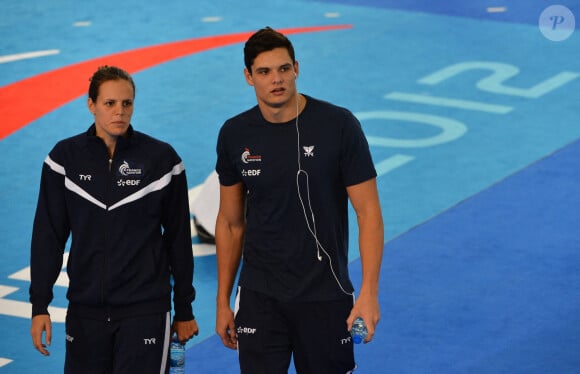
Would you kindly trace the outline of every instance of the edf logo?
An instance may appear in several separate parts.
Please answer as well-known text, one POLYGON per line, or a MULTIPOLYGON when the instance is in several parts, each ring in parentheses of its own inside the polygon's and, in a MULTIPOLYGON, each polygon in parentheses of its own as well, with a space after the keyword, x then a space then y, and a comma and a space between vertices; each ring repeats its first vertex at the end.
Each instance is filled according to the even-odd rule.
POLYGON ((242 176, 246 177, 247 176, 259 176, 261 172, 261 169, 255 169, 245 170, 245 169, 241 171, 242 176))

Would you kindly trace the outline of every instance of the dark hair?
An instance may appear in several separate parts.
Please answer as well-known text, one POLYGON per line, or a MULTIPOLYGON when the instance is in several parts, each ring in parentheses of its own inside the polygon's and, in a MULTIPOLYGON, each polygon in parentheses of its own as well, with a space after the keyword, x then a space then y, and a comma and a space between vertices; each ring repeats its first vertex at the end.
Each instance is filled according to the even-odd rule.
POLYGON ((252 73, 251 68, 256 57, 261 53, 272 50, 276 48, 286 48, 294 64, 295 60, 295 55, 293 45, 287 37, 281 33, 269 27, 262 28, 250 37, 245 44, 244 49, 244 62, 248 72, 252 73))
POLYGON ((107 81, 114 80, 125 80, 131 83, 135 96, 135 84, 130 74, 124 70, 120 68, 113 66, 109 66, 105 65, 98 68, 97 70, 89 80, 90 80, 88 95, 90 99, 94 102, 96 102, 101 84, 107 81))

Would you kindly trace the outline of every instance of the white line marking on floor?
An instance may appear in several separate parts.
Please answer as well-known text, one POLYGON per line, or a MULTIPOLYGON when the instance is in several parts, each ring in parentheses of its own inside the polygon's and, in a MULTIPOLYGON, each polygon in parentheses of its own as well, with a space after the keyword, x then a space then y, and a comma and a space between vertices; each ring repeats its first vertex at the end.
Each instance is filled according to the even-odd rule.
POLYGON ((202 22, 207 22, 205 23, 214 22, 218 22, 222 21, 223 18, 218 16, 207 16, 209 17, 204 17, 202 18, 202 22))
POLYGON ((0 63, 4 63, 17 61, 21 60, 41 57, 58 54, 61 52, 57 49, 52 49, 50 50, 37 51, 1 56, 0 57, 0 63))

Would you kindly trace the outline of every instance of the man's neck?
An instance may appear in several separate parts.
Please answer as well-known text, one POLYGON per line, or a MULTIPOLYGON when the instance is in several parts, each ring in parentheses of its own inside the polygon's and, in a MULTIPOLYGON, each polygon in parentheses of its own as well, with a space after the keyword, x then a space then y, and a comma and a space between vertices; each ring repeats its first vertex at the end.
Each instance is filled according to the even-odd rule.
POLYGON ((299 113, 301 113, 304 108, 306 103, 306 99, 302 95, 298 94, 296 95, 297 101, 293 100, 281 107, 275 107, 269 106, 264 103, 259 103, 259 107, 261 112, 263 116, 268 122, 275 123, 284 123, 296 118, 299 113))

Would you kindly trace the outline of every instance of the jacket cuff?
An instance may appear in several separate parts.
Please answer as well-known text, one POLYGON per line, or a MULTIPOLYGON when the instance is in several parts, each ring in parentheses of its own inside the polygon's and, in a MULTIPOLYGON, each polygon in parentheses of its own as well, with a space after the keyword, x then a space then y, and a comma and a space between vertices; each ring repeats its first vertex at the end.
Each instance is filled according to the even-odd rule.
POLYGON ((40 315, 44 314, 48 315, 48 306, 46 305, 34 305, 33 303, 32 308, 32 317, 37 316, 35 315, 40 315))
POLYGON ((194 314, 193 316, 192 306, 187 304, 183 304, 185 305, 174 305, 175 313, 174 320, 177 321, 189 321, 195 319, 194 314))

